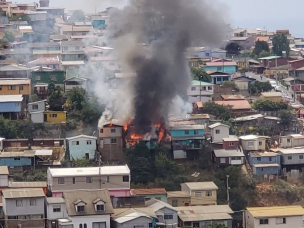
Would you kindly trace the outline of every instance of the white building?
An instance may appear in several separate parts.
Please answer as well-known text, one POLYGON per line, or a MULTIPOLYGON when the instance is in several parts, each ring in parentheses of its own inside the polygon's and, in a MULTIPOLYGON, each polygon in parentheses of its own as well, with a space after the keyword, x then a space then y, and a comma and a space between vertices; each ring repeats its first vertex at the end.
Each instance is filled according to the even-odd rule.
POLYGON ((245 211, 243 221, 243 228, 256 228, 260 227, 267 228, 298 228, 303 227, 303 222, 304 210, 301 206, 297 205, 298 206, 288 206, 266 207, 250 207, 245 211))
POLYGON ((211 133, 211 142, 213 143, 217 143, 222 142, 223 138, 228 138, 229 136, 229 126, 226 125, 221 123, 217 123, 213 124, 208 126, 208 127, 211 133))
POLYGON ((42 100, 40 101, 28 103, 27 107, 30 118, 33 123, 44 123, 44 116, 43 114, 46 109, 46 100, 42 100))
POLYGON ((48 222, 47 220, 48 226, 49 227, 58 227, 58 219, 67 218, 67 211, 65 201, 63 198, 59 197, 48 197, 47 200, 47 216, 48 222))
POLYGON ((270 137, 266 136, 248 135, 244 136, 240 136, 239 138, 241 139, 241 143, 243 150, 248 151, 255 151, 260 150, 265 151, 266 149, 266 140, 270 137))
POLYGON ((212 97, 214 93, 214 85, 211 83, 204 82, 196 80, 193 80, 191 86, 187 91, 188 99, 189 102, 192 103, 200 101, 206 102, 211 101, 212 97))
POLYGON ((9 185, 8 177, 9 175, 8 166, 0 166, 0 187, 8 187, 9 185))

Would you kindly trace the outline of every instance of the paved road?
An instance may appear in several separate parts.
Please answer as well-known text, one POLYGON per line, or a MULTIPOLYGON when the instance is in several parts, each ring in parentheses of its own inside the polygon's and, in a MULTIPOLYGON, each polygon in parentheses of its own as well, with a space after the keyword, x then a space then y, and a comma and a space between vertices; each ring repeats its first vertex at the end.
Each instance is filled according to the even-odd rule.
MULTIPOLYGON (((249 78, 253 78, 259 81, 265 82, 268 81, 273 80, 275 79, 270 79, 264 76, 262 76, 258 74, 256 74, 252 72, 246 72, 246 76, 251 77, 249 78)), ((283 96, 287 96, 288 97, 293 98, 293 94, 283 86, 281 85, 279 81, 277 81, 277 85, 278 85, 282 88, 282 92, 283 96)), ((297 101, 292 101, 292 103, 294 103, 298 105, 303 106, 300 102, 296 100, 297 101)))

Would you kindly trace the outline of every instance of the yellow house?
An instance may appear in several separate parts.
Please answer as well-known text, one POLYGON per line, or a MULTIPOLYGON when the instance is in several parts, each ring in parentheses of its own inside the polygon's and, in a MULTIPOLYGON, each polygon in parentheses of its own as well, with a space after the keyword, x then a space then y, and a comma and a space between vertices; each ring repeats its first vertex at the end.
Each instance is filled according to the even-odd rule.
POLYGON ((259 98, 261 99, 265 99, 270 100, 276 102, 282 101, 282 93, 278 92, 265 92, 261 93, 259 98))
POLYGON ((186 206, 190 206, 191 200, 190 194, 186 191, 170 191, 168 192, 167 193, 167 203, 174 207, 186 206))
POLYGON ((66 112, 64 111, 45 111, 44 114, 44 122, 51 123, 65 123, 66 121, 66 112))
POLYGON ((189 182, 185 183, 181 183, 181 190, 187 192, 190 196, 190 204, 191 206, 200 205, 217 205, 217 192, 218 188, 215 184, 214 182, 189 182))
POLYGON ((21 94, 27 96, 29 96, 31 93, 31 83, 30 79, 1 79, 0 82, 0 95, 17 95, 21 94))

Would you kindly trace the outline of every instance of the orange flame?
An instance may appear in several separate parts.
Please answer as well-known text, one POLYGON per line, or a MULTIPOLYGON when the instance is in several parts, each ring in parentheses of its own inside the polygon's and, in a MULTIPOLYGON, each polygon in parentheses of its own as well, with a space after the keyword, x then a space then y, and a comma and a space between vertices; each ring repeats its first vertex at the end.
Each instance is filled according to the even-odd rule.
POLYGON ((143 136, 135 134, 132 134, 131 137, 132 140, 138 140, 143 138, 143 136))
POLYGON ((112 119, 109 124, 109 126, 113 126, 112 119))
POLYGON ((163 128, 160 128, 159 131, 158 139, 159 143, 163 138, 164 136, 164 132, 165 132, 163 128))
POLYGON ((131 122, 131 120, 127 121, 126 121, 123 127, 124 131, 128 131, 127 130, 131 122))

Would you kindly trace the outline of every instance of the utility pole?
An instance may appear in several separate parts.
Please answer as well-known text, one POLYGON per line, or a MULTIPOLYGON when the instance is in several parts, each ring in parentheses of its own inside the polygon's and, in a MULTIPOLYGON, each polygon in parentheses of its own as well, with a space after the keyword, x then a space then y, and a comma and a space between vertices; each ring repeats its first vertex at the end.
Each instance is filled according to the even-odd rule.
POLYGON ((199 76, 200 84, 200 103, 201 101, 201 92, 202 90, 201 85, 202 75, 199 76))
POLYGON ((226 175, 227 181, 226 179, 227 189, 227 204, 229 205, 230 198, 229 197, 229 188, 230 190, 229 185, 229 175, 226 175))

